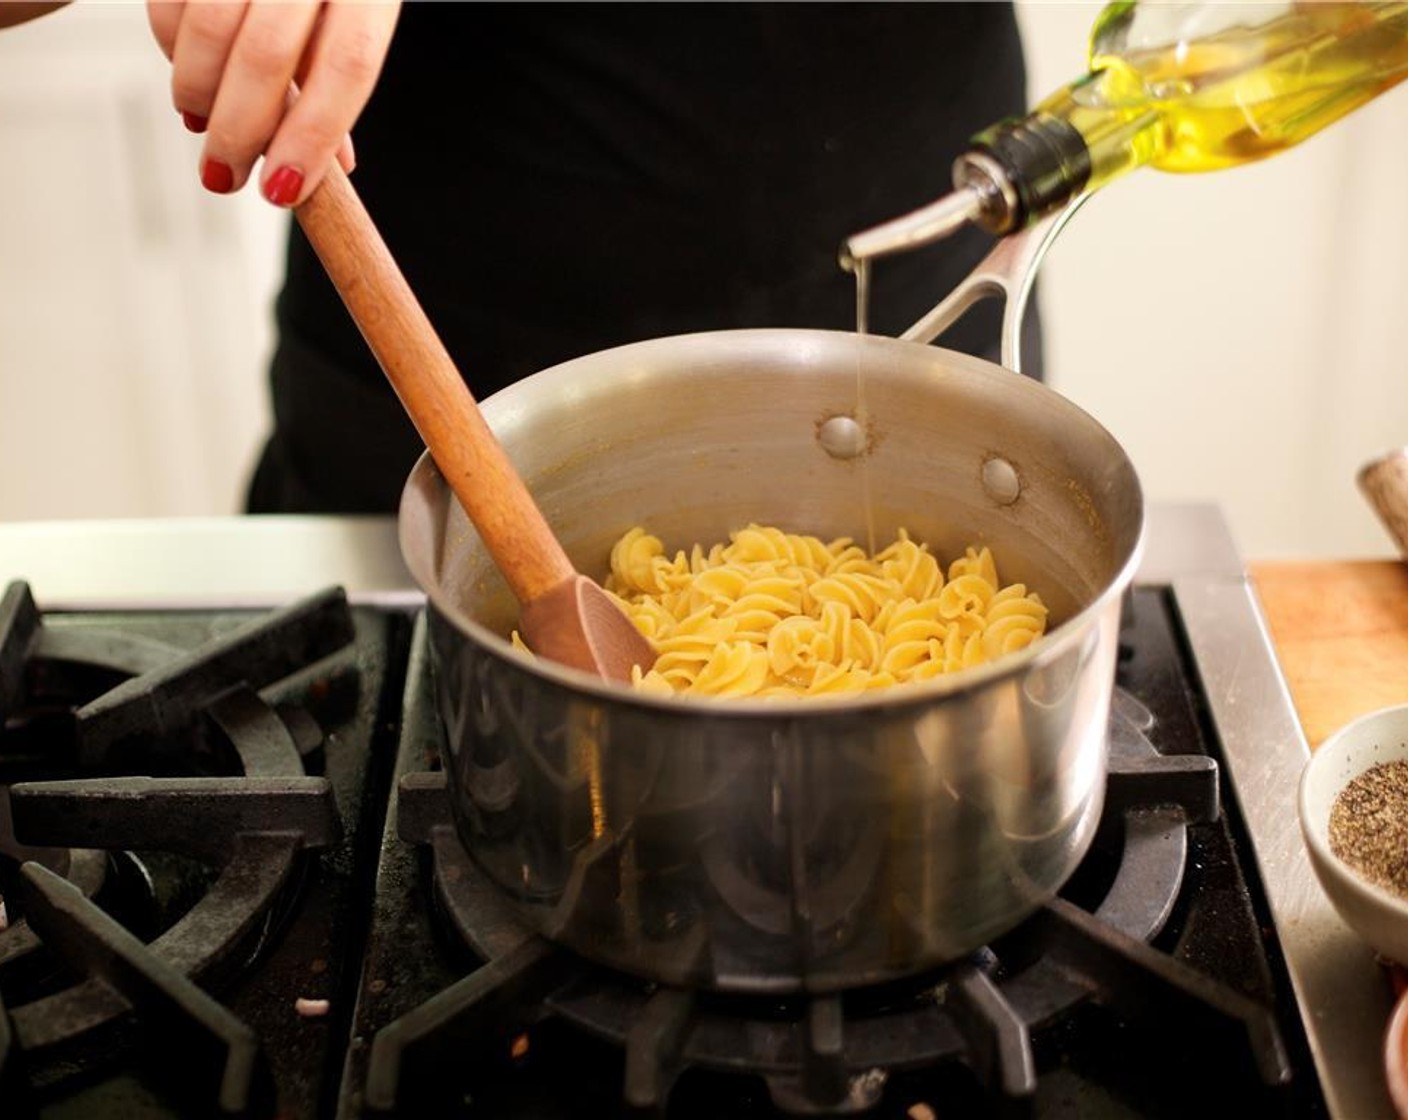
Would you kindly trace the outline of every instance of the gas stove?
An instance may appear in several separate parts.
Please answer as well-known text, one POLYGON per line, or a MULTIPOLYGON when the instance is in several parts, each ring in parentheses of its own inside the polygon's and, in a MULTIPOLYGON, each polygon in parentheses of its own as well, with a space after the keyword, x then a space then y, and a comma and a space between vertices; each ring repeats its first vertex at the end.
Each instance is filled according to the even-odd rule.
POLYGON ((1297 831, 1293 795, 1307 751, 1237 552, 1215 507, 1154 507, 1143 568, 1125 607, 1104 816, 1092 851, 1055 901, 971 958, 897 984, 810 996, 729 996, 645 983, 584 962, 520 925, 461 846, 449 815, 421 599, 398 561, 393 524, 382 519, 261 519, 0 527, 0 896, 0 1099, 4 1116, 66 1117, 711 1116, 1182 1115, 1199 1106, 1295 1116, 1389 1115, 1377 1055, 1391 992, 1380 966, 1340 923, 1314 883, 1297 831))

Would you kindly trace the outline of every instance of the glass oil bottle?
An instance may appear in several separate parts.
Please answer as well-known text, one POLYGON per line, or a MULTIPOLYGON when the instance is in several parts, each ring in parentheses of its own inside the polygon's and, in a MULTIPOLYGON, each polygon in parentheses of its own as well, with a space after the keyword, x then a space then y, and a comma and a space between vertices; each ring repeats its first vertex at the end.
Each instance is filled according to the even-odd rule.
POLYGON ((864 261, 934 241, 970 222, 1000 236, 1024 227, 1081 194, 1091 192, 1143 165, 1170 172, 1208 172, 1259 160, 1296 145, 1408 77, 1408 2, 1320 0, 1289 3, 1142 3, 1125 0, 1103 8, 1090 35, 1088 73, 1045 98, 1024 118, 1002 121, 978 134, 953 167, 954 192, 925 208, 849 238, 842 259, 850 269, 864 261))

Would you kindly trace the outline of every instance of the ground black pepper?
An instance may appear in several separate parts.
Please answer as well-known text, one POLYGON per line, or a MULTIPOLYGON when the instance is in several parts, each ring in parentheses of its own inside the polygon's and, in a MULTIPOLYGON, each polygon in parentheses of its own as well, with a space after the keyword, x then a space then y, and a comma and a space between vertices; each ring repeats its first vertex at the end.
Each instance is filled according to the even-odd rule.
POLYGON ((1408 760, 1399 760, 1375 765, 1351 780, 1337 796, 1332 806, 1329 821, 1329 843, 1332 852, 1373 883, 1408 899, 1408 760))

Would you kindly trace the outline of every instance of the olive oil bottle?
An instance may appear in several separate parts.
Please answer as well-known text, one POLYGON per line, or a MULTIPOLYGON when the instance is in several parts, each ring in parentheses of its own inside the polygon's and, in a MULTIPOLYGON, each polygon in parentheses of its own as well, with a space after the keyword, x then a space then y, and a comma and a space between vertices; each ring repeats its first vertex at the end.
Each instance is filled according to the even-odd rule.
POLYGON ((1105 6, 1091 31, 1088 73, 1042 100, 1027 117, 1000 122, 976 136, 954 165, 954 192, 928 207, 851 237, 842 256, 851 264, 935 240, 970 222, 999 235, 1018 230, 1082 193, 1093 191, 1143 165, 1177 173, 1213 171, 1265 158, 1296 145, 1408 77, 1408 2, 1320 0, 1290 3, 1142 3, 1125 1, 1105 6))

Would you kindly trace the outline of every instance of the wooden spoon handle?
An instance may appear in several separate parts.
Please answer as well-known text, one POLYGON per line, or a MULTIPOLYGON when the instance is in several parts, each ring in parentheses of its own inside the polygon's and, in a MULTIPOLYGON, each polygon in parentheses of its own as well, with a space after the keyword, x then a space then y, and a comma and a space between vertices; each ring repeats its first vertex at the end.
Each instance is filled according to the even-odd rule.
POLYGON ((296 211, 297 219, 435 461, 520 602, 530 602, 577 573, 503 449, 488 426, 473 397, 343 171, 335 164, 312 195, 296 211))

